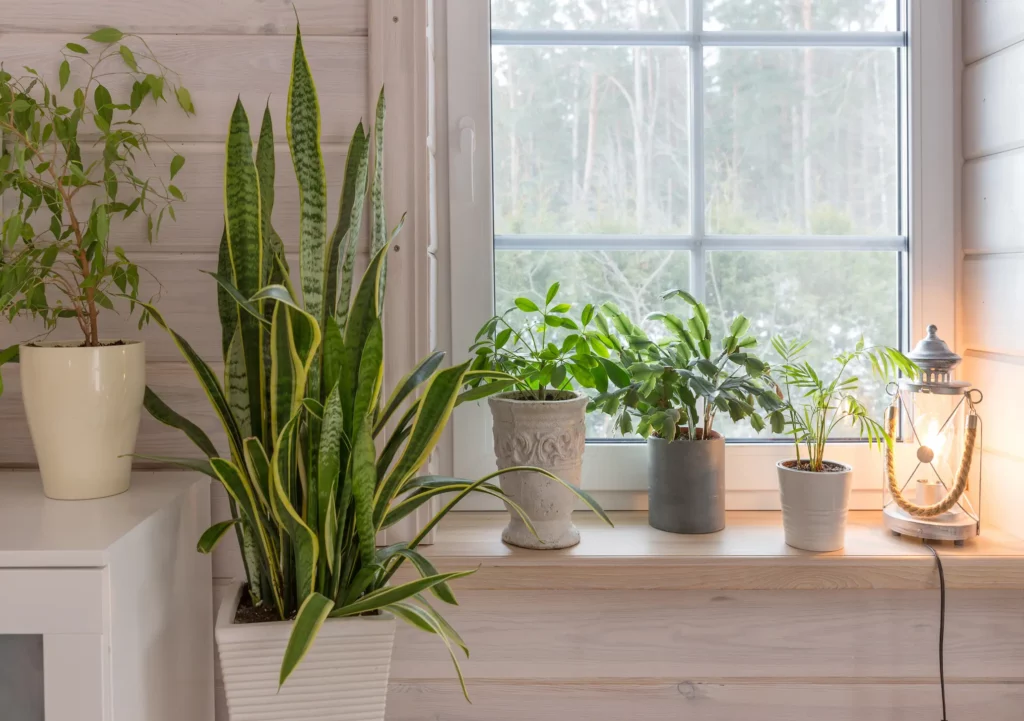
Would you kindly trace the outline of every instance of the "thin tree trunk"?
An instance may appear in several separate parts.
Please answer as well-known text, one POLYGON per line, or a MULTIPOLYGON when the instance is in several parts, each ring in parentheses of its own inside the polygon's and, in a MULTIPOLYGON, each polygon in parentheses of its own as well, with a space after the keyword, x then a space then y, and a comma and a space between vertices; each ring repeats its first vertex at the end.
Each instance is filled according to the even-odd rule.
MULTIPOLYGON (((811 140, 811 103, 814 92, 813 67, 813 48, 804 48, 803 53, 803 90, 802 113, 803 165, 803 210, 804 219, 803 224, 805 232, 809 232, 814 202, 813 174, 812 159, 810 150, 811 140)), ((812 27, 812 8, 813 0, 804 0, 802 12, 803 28, 810 31, 812 27)))
POLYGON ((599 84, 598 72, 594 71, 591 75, 587 130, 586 146, 583 173, 582 190, 582 202, 586 205, 591 187, 596 143, 599 102, 598 92, 599 84))

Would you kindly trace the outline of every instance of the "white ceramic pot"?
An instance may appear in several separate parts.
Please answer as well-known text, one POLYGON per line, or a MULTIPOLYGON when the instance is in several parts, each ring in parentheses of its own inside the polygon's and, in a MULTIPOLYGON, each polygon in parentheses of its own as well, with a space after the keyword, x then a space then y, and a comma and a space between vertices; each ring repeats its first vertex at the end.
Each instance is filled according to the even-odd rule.
POLYGON ((68 500, 98 498, 118 494, 128 489, 145 388, 145 345, 141 342, 84 347, 76 343, 49 342, 19 346, 20 372, 23 401, 45 493, 50 498, 68 500))
MULTIPOLYGON (((562 399, 545 401, 517 400, 517 393, 500 394, 489 398, 493 419, 494 448, 499 469, 515 466, 532 466, 543 468, 576 487, 580 485, 586 432, 585 421, 587 397, 571 392, 562 392, 562 399)), ((515 472, 501 475, 501 489, 525 511, 537 533, 536 537, 515 512, 510 511, 510 520, 502 535, 503 540, 511 545, 534 549, 559 549, 579 544, 579 532, 571 520, 576 498, 571 491, 555 481, 535 472, 515 472)))
POLYGON ((829 462, 843 467, 842 471, 812 472, 787 467, 784 460, 777 463, 786 543, 795 548, 820 552, 834 551, 843 548, 853 475, 853 468, 844 464, 829 462))
POLYGON ((222 600, 216 619, 215 634, 229 720, 234 721, 383 721, 396 623, 391 615, 327 619, 305 657, 283 686, 278 690, 280 667, 293 624, 289 622, 234 624, 234 618, 244 585, 236 582, 222 600))

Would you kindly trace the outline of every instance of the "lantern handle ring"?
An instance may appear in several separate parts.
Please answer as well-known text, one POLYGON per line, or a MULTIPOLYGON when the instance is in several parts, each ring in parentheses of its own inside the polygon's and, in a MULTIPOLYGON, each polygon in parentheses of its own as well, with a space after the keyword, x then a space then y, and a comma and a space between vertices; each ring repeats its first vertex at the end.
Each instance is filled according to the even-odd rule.
POLYGON ((981 390, 977 388, 973 388, 965 392, 965 395, 969 403, 972 405, 980 404, 983 400, 984 396, 981 390))
POLYGON ((890 396, 894 398, 898 395, 899 385, 896 381, 891 381, 885 386, 886 393, 890 396))

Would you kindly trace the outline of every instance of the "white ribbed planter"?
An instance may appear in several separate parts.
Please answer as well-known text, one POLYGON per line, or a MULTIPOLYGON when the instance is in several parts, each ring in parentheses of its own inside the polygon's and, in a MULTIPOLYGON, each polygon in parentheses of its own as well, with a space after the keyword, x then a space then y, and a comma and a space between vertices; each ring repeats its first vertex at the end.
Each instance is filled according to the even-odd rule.
POLYGON ((118 494, 128 490, 145 389, 145 346, 141 341, 85 348, 78 343, 48 342, 19 346, 23 401, 45 493, 50 498, 65 500, 93 499, 118 494))
POLYGON ((395 630, 395 619, 388 615, 327 620, 306 656, 279 692, 278 681, 282 659, 292 627, 292 622, 233 624, 243 585, 237 582, 224 598, 218 611, 215 632, 228 713, 230 721, 383 721, 395 630))
POLYGON ((785 467, 786 461, 777 462, 786 543, 794 548, 819 552, 835 551, 844 547, 845 533, 853 475, 853 467, 837 463, 846 470, 831 472, 812 472, 785 467))

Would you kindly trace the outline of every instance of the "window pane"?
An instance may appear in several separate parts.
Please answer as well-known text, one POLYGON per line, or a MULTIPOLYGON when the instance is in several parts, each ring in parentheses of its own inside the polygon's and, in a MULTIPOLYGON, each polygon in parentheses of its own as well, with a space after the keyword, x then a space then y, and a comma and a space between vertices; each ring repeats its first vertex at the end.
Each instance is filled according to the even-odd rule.
POLYGON ((896 61, 895 49, 765 48, 711 48, 705 50, 706 203, 708 232, 719 234, 759 234, 896 235, 899 229, 896 61))
MULTIPOLYGON (((497 250, 495 254, 496 306, 498 313, 512 307, 515 297, 524 295, 542 304, 546 290, 555 280, 560 282, 559 301, 573 303, 573 313, 579 313, 587 302, 597 306, 608 301, 614 302, 639 323, 650 313, 667 307, 660 297, 665 291, 676 288, 689 289, 689 251, 539 251, 497 250)), ((587 418, 588 438, 618 438, 612 419, 602 414, 592 413, 587 418)), ((673 299, 671 307, 677 312, 684 312, 681 301, 673 299)), ((653 333, 657 329, 653 326, 647 329, 653 333)))
POLYGON ((584 2, 580 0, 491 0, 491 19, 493 28, 508 29, 594 30, 637 30, 678 31, 687 29, 689 13, 687 0, 599 0, 595 2, 584 2))
MULTIPOLYGON (((835 353, 851 350, 863 335, 866 345, 899 345, 899 254, 895 252, 716 251, 708 253, 706 269, 707 304, 718 338, 735 315, 743 314, 751 320, 751 333, 760 340, 755 352, 771 364, 779 361, 772 352, 769 341, 772 335, 781 334, 788 339, 811 340, 806 357, 817 370, 835 371, 827 362, 835 353)), ((883 383, 871 377, 870 368, 854 368, 852 373, 861 379, 861 399, 879 420, 888 400, 883 383)), ((721 418, 719 430, 731 437, 757 437, 748 424, 732 424, 728 418, 721 418)), ((839 437, 857 435, 847 427, 839 437)), ((759 437, 769 438, 767 431, 759 437)))
POLYGON ((12 721, 43 721, 44 717, 43 639, 42 635, 18 635, 0 634, 0 714, 0 718, 12 721))
POLYGON ((754 0, 702 0, 704 4, 704 28, 708 30, 809 31, 893 31, 897 29, 898 0, 754 0))
POLYGON ((686 233, 689 229, 689 197, 688 56, 686 48, 582 47, 493 47, 493 75, 494 223, 496 233, 686 233))

